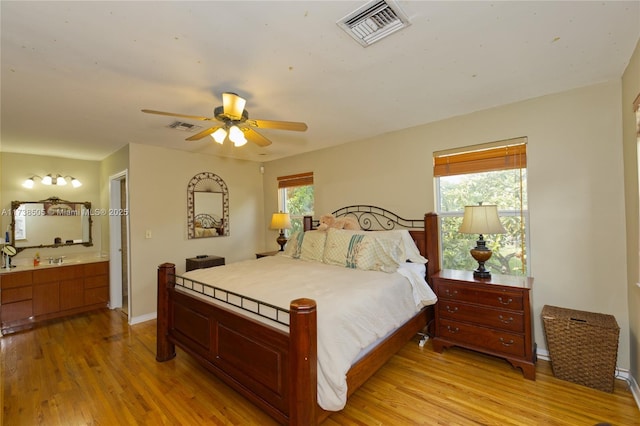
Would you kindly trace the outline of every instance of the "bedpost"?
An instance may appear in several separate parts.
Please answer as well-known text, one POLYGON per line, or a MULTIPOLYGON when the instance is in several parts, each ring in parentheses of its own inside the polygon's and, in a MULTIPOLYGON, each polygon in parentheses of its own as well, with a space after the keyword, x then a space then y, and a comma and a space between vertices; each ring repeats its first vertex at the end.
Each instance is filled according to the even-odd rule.
POLYGON ((431 276, 440 270, 440 261, 439 236, 438 216, 434 213, 426 213, 424 218, 425 238, 425 246, 426 258, 429 260, 427 264, 427 279, 430 285, 431 283, 431 276))
POLYGON ((174 343, 170 342, 168 338, 170 309, 169 308, 169 294, 168 289, 176 287, 173 277, 175 274, 175 265, 170 263, 159 264, 157 275, 157 349, 156 360, 159 362, 170 360, 176 356, 174 343))
POLYGON ((303 230, 305 231, 312 230, 313 228, 313 217, 311 216, 303 216, 303 230))
POLYGON ((289 398, 289 425, 317 425, 317 415, 316 411, 317 401, 317 320, 316 303, 313 299, 300 298, 292 301, 290 305, 290 340, 289 355, 290 359, 289 382, 290 393, 289 398))

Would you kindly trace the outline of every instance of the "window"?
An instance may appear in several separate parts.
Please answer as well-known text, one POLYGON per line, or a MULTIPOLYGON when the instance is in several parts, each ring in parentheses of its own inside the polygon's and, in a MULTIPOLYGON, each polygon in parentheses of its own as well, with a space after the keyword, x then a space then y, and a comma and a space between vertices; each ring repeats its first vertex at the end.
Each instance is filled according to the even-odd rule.
POLYGON ((477 268, 477 262, 469 255, 469 250, 474 247, 478 236, 458 233, 458 229, 462 221, 465 205, 496 204, 501 221, 508 233, 484 236, 493 252, 492 256, 484 265, 491 273, 509 275, 528 275, 528 214, 526 186, 527 179, 526 158, 526 137, 511 140, 469 147, 465 149, 434 152, 434 176, 436 183, 436 210, 440 219, 442 269, 472 270, 477 268))
POLYGON ((279 177, 278 178, 278 202, 280 211, 289 213, 291 218, 292 228, 287 234, 303 229, 303 215, 314 215, 314 201, 313 172, 299 174, 279 177))

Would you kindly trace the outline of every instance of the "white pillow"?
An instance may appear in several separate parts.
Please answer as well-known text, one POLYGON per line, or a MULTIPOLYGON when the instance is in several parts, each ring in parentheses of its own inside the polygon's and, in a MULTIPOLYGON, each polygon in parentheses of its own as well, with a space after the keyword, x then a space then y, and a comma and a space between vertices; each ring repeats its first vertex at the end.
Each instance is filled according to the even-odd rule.
POLYGON ((325 242, 327 237, 327 233, 322 231, 308 231, 304 233, 300 254, 300 259, 305 260, 322 262, 325 246, 325 242))

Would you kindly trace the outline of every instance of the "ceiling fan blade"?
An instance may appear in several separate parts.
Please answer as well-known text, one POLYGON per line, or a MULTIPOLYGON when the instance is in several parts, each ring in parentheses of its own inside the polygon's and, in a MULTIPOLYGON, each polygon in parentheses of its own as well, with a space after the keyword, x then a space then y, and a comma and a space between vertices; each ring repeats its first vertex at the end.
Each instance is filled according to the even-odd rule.
POLYGON ((199 140, 215 132, 221 126, 216 126, 209 128, 202 131, 188 138, 185 139, 188 141, 194 141, 199 140))
POLYGON ((155 114, 160 115, 185 118, 204 121, 209 121, 216 120, 213 118, 200 116, 196 116, 176 113, 167 112, 145 109, 140 110, 145 113, 155 114))
POLYGON ((234 93, 228 92, 222 93, 223 101, 223 111, 230 119, 234 120, 238 120, 242 118, 243 113, 246 102, 246 100, 238 95, 234 93))
POLYGON ((247 140, 251 141, 261 147, 265 147, 271 145, 272 143, 271 141, 259 133, 254 130, 250 128, 243 128, 242 130, 247 140))
POLYGON ((245 122, 250 126, 259 128, 270 129, 288 130, 295 131, 306 131, 308 127, 305 123, 299 122, 278 121, 268 120, 253 119, 249 119, 245 122))

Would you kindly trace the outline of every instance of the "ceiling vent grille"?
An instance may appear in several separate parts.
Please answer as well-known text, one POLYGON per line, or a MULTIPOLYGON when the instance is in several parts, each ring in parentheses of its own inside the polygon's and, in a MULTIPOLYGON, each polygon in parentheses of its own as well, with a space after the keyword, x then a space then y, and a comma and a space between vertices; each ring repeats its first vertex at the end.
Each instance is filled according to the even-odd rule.
POLYGON ((169 128, 177 129, 177 130, 193 132, 201 128, 201 126, 199 126, 184 122, 176 121, 168 125, 169 128))
POLYGON ((366 47, 393 33, 410 25, 407 17, 393 0, 376 0, 367 4, 341 19, 337 24, 346 32, 363 46, 366 47))

